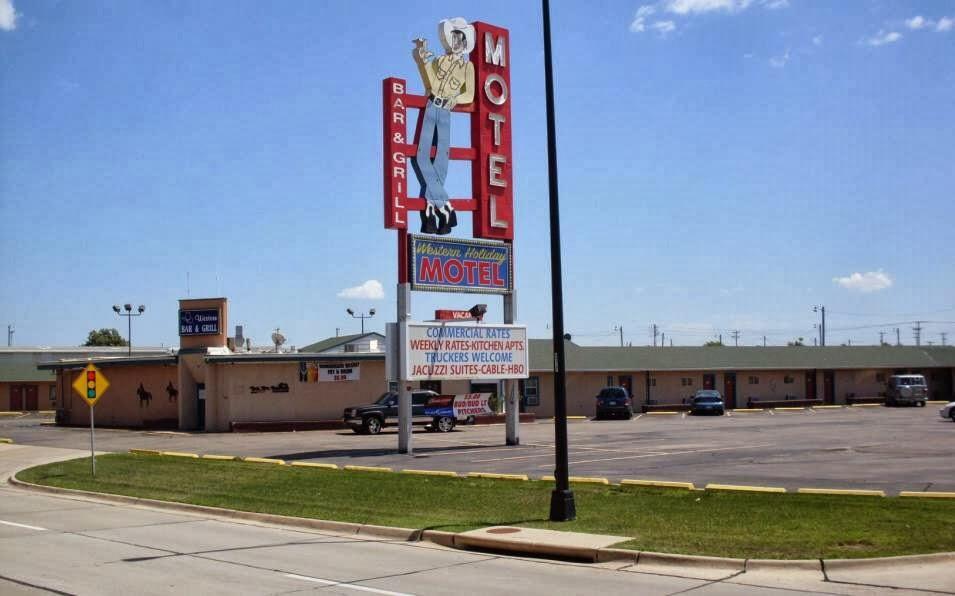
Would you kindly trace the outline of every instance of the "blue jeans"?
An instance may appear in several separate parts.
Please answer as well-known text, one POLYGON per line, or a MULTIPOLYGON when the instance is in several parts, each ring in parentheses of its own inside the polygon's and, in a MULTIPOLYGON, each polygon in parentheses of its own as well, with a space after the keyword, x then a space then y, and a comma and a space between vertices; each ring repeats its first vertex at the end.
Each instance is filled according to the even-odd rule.
POLYGON ((444 187, 447 176, 449 161, 450 137, 450 111, 436 106, 429 100, 426 105, 420 131, 418 149, 412 164, 414 168, 425 199, 431 203, 437 208, 443 207, 449 199, 448 194, 444 187), (433 162, 430 157, 430 152, 433 145, 437 147, 436 155, 433 162))

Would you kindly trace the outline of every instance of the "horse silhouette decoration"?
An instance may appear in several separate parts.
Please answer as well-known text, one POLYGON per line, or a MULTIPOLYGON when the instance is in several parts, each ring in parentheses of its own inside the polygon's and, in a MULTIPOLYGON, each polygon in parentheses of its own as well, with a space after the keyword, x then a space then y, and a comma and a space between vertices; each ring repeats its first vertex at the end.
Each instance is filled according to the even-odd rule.
POLYGON ((142 408, 144 404, 148 407, 150 402, 152 398, 152 395, 149 391, 145 390, 143 383, 140 383, 139 387, 137 390, 137 394, 139 398, 139 404, 142 408))

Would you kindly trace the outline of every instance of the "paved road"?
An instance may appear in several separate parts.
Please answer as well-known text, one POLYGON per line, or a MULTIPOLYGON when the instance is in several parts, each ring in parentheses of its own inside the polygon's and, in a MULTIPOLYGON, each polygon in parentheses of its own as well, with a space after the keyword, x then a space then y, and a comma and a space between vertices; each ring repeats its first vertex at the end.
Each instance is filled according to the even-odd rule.
MULTIPOLYGON (((572 475, 690 481, 700 486, 710 483, 749 484, 779 486, 883 489, 891 494, 901 490, 955 491, 955 460, 951 457, 955 425, 938 417, 938 405, 921 408, 849 408, 730 414, 724 417, 646 416, 630 421, 574 421, 569 424, 570 463, 572 475)), ((521 446, 504 446, 504 426, 462 426, 451 433, 441 434, 415 430, 413 457, 396 453, 397 433, 392 428, 377 436, 361 436, 348 431, 316 431, 289 433, 221 434, 133 431, 105 429, 97 430, 97 449, 121 451, 136 447, 378 466, 528 474, 533 478, 553 473, 553 424, 542 421, 521 426, 521 446)), ((89 429, 43 426, 36 417, 0 421, 0 437, 9 437, 22 444, 88 449, 89 429)))
MULTIPOLYGON (((853 594, 924 594, 955 593, 950 563, 896 567, 884 572, 869 570, 839 572, 823 582, 818 573, 771 570, 733 574, 706 569, 644 568, 619 563, 590 565, 543 561, 452 550, 428 544, 361 539, 324 532, 273 527, 212 517, 37 494, 0 483, 0 594, 283 594, 303 592, 342 594, 461 594, 521 593, 528 594, 620 594, 779 595, 804 593, 853 594)), ((0 445, 0 480, 19 466, 83 454, 79 451, 0 445)))

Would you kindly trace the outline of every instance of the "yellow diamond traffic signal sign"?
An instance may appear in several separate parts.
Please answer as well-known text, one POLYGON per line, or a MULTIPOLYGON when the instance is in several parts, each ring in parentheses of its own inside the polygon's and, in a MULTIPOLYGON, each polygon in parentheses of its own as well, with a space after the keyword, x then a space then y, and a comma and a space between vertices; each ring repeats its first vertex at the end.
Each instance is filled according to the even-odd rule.
POLYGON ((97 367, 91 363, 89 363, 73 384, 74 389, 92 408, 101 396, 105 393, 109 386, 109 382, 97 367))

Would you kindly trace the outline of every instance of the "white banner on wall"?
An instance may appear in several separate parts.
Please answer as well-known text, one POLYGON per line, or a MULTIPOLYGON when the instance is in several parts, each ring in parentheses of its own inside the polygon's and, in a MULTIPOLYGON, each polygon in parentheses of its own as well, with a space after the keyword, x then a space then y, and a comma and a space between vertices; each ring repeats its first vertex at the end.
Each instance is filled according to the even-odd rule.
POLYGON ((320 382, 356 381, 360 379, 360 363, 356 361, 354 362, 320 362, 318 380, 320 382))
POLYGON ((529 377, 527 335, 526 326, 516 325, 488 325, 468 323, 406 323, 406 380, 479 380, 524 379, 529 377))

